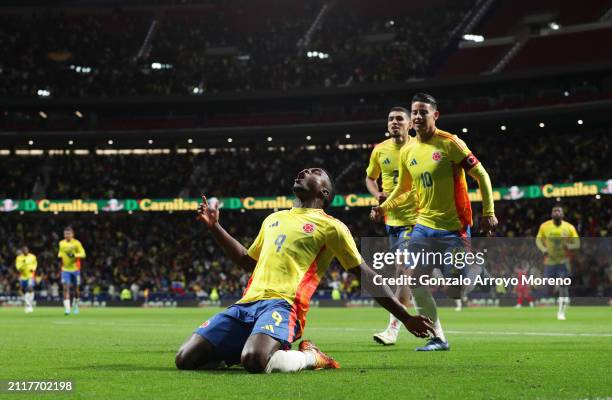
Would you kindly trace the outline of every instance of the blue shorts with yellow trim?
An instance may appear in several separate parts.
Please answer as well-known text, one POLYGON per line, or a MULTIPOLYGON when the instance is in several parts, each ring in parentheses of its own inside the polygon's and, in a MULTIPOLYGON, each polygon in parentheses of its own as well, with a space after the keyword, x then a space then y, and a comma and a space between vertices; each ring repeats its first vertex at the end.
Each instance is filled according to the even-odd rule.
POLYGON ((34 278, 28 278, 26 279, 20 279, 19 281, 21 289, 24 290, 33 289, 35 285, 35 281, 34 278))
POLYGON ((225 361, 228 365, 239 364, 243 348, 248 338, 252 335, 261 333, 269 336, 279 341, 285 349, 289 349, 295 337, 299 337, 300 325, 296 319, 292 307, 287 301, 280 299, 263 300, 247 303, 238 303, 234 304, 222 312, 217 314, 202 324, 194 333, 200 335, 212 344, 218 356, 225 361))
POLYGON ((565 263, 560 263, 562 264, 545 265, 544 272, 544 276, 546 279, 551 278, 566 278, 570 276, 568 265, 565 263))
POLYGON ((78 270, 74 271, 62 271, 61 274, 61 280, 62 284, 67 285, 72 285, 79 286, 81 282, 81 277, 80 272, 81 271, 78 270))
POLYGON ((389 240, 390 250, 394 251, 397 249, 407 249, 408 245, 413 229, 414 225, 402 226, 392 226, 386 225, 386 230, 389 240))
MULTIPOLYGON (((471 235, 470 225, 461 231, 453 231, 434 229, 420 224, 416 224, 412 232, 409 248, 411 252, 419 252, 423 253, 428 252, 445 254, 449 252, 464 251, 470 247, 469 239, 471 235)), ((452 264, 443 262, 442 264, 430 263, 422 263, 416 266, 417 269, 422 268, 439 268, 445 277, 456 277, 460 275, 465 275, 465 269, 456 267, 452 264)))

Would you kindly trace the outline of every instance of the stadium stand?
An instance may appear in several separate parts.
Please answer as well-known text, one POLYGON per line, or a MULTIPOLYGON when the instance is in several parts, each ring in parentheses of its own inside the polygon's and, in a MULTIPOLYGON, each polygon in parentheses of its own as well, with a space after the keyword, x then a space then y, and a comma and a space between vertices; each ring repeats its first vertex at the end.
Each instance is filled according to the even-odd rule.
MULTIPOLYGON (((271 147, 240 149, 209 150, 196 154, 179 154, 170 150, 165 155, 76 155, 72 154, 56 155, 4 156, 0 157, 7 170, 0 179, 0 198, 73 198, 94 199, 98 198, 197 197, 202 190, 215 196, 272 195, 288 195, 295 174, 307 166, 323 166, 335 176, 340 176, 337 189, 346 193, 364 193, 363 175, 373 143, 348 148, 338 145, 271 147)), ((473 151, 487 168, 496 186, 505 186, 568 182, 610 178, 605 166, 612 142, 609 129, 591 131, 580 128, 578 136, 575 129, 539 133, 536 128, 526 132, 499 133, 480 136, 457 133, 467 141, 473 151), (596 145, 599 151, 594 154, 592 150, 596 145)))
POLYGON ((596 26, 592 27, 586 26, 580 32, 568 29, 551 32, 547 35, 530 38, 517 54, 511 59, 503 70, 508 72, 542 68, 552 65, 556 66, 577 65, 592 63, 600 63, 612 61, 612 51, 609 45, 612 34, 612 24, 608 24, 607 27, 596 26))
MULTIPOLYGON (((29 8, 21 3, 0 8, 0 154, 4 173, 0 177, 0 199, 196 197, 203 191, 214 196, 287 195, 294 174, 306 165, 322 165, 337 177, 338 193, 364 193, 364 168, 373 144, 383 138, 385 114, 392 105, 406 104, 416 91, 432 92, 440 101, 440 126, 460 135, 488 169, 495 187, 609 179, 610 129, 606 116, 612 94, 609 77, 611 27, 601 18, 610 12, 610 1, 594 0, 587 8, 568 1, 497 1, 473 32, 460 32, 464 20, 481 2, 462 0, 441 9, 439 0, 425 2, 297 1, 279 8, 279 0, 219 2, 154 0, 127 0, 115 8, 89 7, 29 8), (460 44, 460 34, 483 33, 482 44, 460 44), (281 131, 270 144, 265 140, 272 130, 281 131), (121 154, 143 148, 146 155, 121 154), (500 64, 517 42, 516 53, 500 64), (268 18, 248 18, 261 12, 268 18)), ((209 298, 214 288, 224 298, 236 298, 245 286, 247 273, 230 264, 198 226, 191 213, 144 214, 2 214, 0 253, 0 293, 15 293, 14 257, 17 247, 26 243, 39 258, 38 289, 42 297, 57 298, 60 291, 55 247, 64 225, 72 224, 87 250, 84 293, 87 298, 113 299, 126 286, 142 298, 144 288, 156 296, 209 298)), ((497 201, 500 236, 532 237, 556 199, 497 201)), ((609 237, 612 226, 610 196, 563 198, 568 218, 584 237, 609 237)), ((574 264, 580 295, 610 293, 612 274, 607 264, 583 255, 574 264)), ((223 224, 248 245, 266 212, 223 212, 223 224)), ((367 208, 331 209, 330 213, 346 222, 354 235, 383 235, 382 228, 368 222, 367 208)), ((330 288, 340 285, 346 297, 355 295, 354 279, 336 266, 331 269, 318 296, 328 296, 330 288)), ((480 205, 475 203, 475 221, 478 226, 480 205)))
MULTIPOLYGON (((106 300, 118 297, 120 290, 125 287, 132 289, 142 298, 144 289, 149 289, 152 298, 198 297, 206 300, 214 287, 222 298, 234 298, 240 295, 248 279, 248 273, 229 262, 195 220, 191 213, 157 214, 152 219, 150 214, 125 214, 95 215, 87 214, 31 215, 9 215, 2 218, 9 223, 0 225, 0 236, 5 238, 0 245, 0 294, 15 292, 14 254, 17 247, 26 243, 39 260, 37 279, 41 298, 57 298, 61 292, 55 247, 66 224, 74 225, 77 236, 85 246, 88 256, 84 263, 84 298, 106 300)), ((506 236, 534 237, 540 223, 548 218, 554 199, 534 201, 498 202, 497 211, 502 223, 498 234, 506 236)), ((565 199, 563 203, 567 210, 566 219, 574 224, 582 236, 608 236, 612 228, 612 205, 608 196, 599 200, 590 197, 585 199, 573 198, 565 199)), ((596 294, 598 290, 611 290, 610 272, 603 260, 590 260, 587 253, 575 261, 576 290, 580 290, 582 295, 596 294)), ((223 224, 247 246, 256 235, 259 224, 268 213, 260 211, 239 212, 225 211, 223 215, 223 224)), ((333 209, 331 214, 347 223, 354 235, 365 236, 383 236, 382 227, 371 223, 367 215, 367 208, 358 208, 348 211, 333 209)), ((333 281, 339 281, 345 297, 359 296, 359 289, 351 286, 353 279, 337 265, 331 267, 316 296, 329 297, 333 281)), ((480 206, 475 204, 476 221, 479 217, 480 206)))
POLYGON ((464 75, 481 74, 490 72, 503 55, 507 53, 512 45, 511 40, 510 43, 506 43, 478 46, 465 46, 461 47, 448 58, 438 72, 438 75, 446 77, 460 75, 464 75))
POLYGON ((513 35, 522 29, 533 27, 539 29, 551 22, 555 22, 562 26, 582 24, 599 20, 612 6, 608 0, 593 0, 588 2, 588 6, 578 7, 575 1, 567 0, 541 0, 537 1, 521 0, 516 0, 511 2, 503 1, 498 1, 488 17, 480 27, 475 32, 481 34, 486 38, 500 37, 513 35))

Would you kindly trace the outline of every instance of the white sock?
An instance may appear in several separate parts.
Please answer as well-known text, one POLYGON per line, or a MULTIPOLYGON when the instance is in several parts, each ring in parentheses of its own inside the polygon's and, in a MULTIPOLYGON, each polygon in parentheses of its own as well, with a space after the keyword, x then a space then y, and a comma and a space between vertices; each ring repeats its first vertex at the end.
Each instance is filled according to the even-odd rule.
POLYGON ((315 354, 311 351, 281 350, 274 352, 265 369, 265 373, 284 372, 295 372, 307 369, 312 369, 315 364, 315 354))
POLYGON ((24 293, 23 297, 23 301, 25 308, 28 308, 29 307, 28 298, 28 293, 24 293))
POLYGON ((558 298, 559 306, 559 313, 564 314, 565 314, 566 307, 569 302, 569 298, 567 297, 560 297, 558 298))
POLYGON ((25 294, 25 302, 27 307, 32 307, 33 305, 34 294, 33 292, 29 292, 25 294))
POLYGON ((73 308, 78 308, 79 300, 79 299, 75 297, 73 300, 73 308))
POLYGON ((63 299, 64 308, 65 306, 65 311, 68 313, 70 313, 70 301, 69 299, 65 299, 64 301, 63 299))
POLYGON ((387 330, 392 331, 396 334, 398 333, 402 324, 400 320, 396 318, 393 314, 388 314, 390 315, 389 324, 387 330))
POLYGON ((420 315, 424 315, 430 318, 434 323, 434 330, 437 337, 446 343, 446 339, 440 322, 437 313, 437 307, 434 299, 428 287, 418 287, 416 288, 412 288, 412 293, 416 312, 420 315))
POLYGON ((455 302, 456 308, 462 308, 462 303, 461 299, 455 299, 455 302))

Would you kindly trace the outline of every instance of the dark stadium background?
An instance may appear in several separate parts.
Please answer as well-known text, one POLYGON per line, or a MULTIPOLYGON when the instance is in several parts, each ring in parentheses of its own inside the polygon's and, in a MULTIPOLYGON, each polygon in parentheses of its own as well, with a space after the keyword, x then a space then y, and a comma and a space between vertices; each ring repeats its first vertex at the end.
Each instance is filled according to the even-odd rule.
MULTIPOLYGON (((579 7, 572 0, 512 1, 493 0, 427 1, 246 1, 96 0, 28 1, 3 1, 0 15, 0 199, 88 199, 195 198, 202 192, 218 197, 287 196, 295 174, 305 166, 322 166, 334 174, 339 194, 365 193, 364 172, 372 146, 385 138, 387 110, 394 105, 408 106, 414 92, 429 92, 439 100, 440 127, 463 138, 489 171, 494 187, 612 180, 611 144, 612 78, 612 2, 592 0, 579 7), (482 43, 462 39, 467 34, 484 36, 482 43)), ((83 266, 85 298, 111 299, 127 286, 141 297, 146 288, 153 298, 208 299, 214 287, 223 299, 236 299, 249 277, 221 254, 190 212, 76 213, 0 212, 0 296, 16 296, 15 249, 26 243, 39 258, 39 299, 59 297, 57 247, 64 226, 71 224, 89 254, 83 266)), ((581 236, 609 237, 612 226, 612 197, 604 193, 558 198, 503 200, 496 203, 500 236, 532 237, 558 201, 566 208, 566 219, 576 226, 581 236)), ((612 270, 609 263, 583 263, 575 269, 576 289, 587 295, 610 294, 612 270)), ((222 211, 222 223, 246 245, 254 238, 258 225, 269 211, 222 211)), ((346 222, 355 236, 383 235, 382 227, 369 223, 367 207, 330 209, 330 213, 346 222)), ((332 280, 341 282, 346 298, 360 293, 334 265, 317 296, 328 299, 332 280)), ((481 203, 474 203, 476 227, 481 203)))

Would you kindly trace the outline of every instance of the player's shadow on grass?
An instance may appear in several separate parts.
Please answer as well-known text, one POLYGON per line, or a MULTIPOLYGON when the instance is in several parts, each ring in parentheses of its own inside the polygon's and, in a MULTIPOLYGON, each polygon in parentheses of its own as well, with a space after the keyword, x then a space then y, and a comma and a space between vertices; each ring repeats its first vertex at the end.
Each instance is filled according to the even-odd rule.
POLYGON ((99 364, 97 365, 86 365, 70 367, 65 367, 65 369, 79 370, 98 371, 164 371, 177 371, 176 367, 172 366, 162 367, 152 366, 148 366, 140 364, 99 364))
MULTIPOLYGON (((98 365, 87 365, 70 367, 66 367, 65 369, 74 370, 103 371, 113 371, 117 372, 136 371, 158 371, 165 372, 170 371, 181 372, 173 364, 166 367, 160 366, 144 366, 140 364, 100 364, 98 365)), ((235 367, 213 370, 207 370, 185 371, 186 372, 192 372, 218 375, 227 374, 235 375, 237 373, 249 374, 244 368, 236 366, 235 367)))
POLYGON ((397 349, 397 348, 394 349, 390 346, 384 348, 378 345, 377 346, 373 346, 372 348, 361 349, 349 350, 327 350, 328 353, 335 356, 337 354, 344 354, 365 353, 376 353, 387 352, 387 351, 391 352, 397 349))

